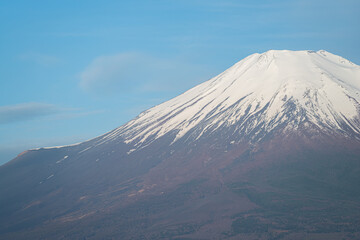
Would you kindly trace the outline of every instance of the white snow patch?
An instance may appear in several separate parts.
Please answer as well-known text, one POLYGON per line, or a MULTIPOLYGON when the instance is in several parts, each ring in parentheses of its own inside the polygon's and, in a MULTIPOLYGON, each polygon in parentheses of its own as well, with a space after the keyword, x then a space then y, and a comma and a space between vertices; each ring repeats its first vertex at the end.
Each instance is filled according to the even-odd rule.
MULTIPOLYGON (((78 143, 67 145, 62 145, 49 147, 45 147, 30 149, 33 150, 48 149, 56 149, 66 147, 76 146, 81 144, 84 143, 84 142, 80 142, 78 143)), ((91 140, 87 140, 89 141, 91 140)), ((86 142, 87 142, 86 140, 85 143, 86 142)))
POLYGON ((83 150, 79 152, 79 154, 84 152, 92 148, 92 146, 88 147, 83 150))
POLYGON ((131 149, 126 153, 129 155, 133 152, 137 150, 135 149, 131 149))
POLYGON ((63 161, 69 157, 67 155, 65 156, 61 159, 56 162, 56 164, 58 164, 62 162, 63 161))
POLYGON ((46 178, 49 179, 55 176, 53 175, 55 174, 52 174, 46 178))

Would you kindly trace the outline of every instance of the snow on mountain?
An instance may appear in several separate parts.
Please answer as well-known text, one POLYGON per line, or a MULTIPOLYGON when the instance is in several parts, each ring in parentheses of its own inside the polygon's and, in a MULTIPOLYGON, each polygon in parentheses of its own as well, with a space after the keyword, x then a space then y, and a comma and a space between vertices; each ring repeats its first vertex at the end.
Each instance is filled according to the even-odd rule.
POLYGON ((360 113, 360 67, 353 63, 341 57, 325 51, 305 51, 271 50, 261 54, 256 53, 247 57, 219 75, 168 101, 154 107, 142 113, 135 119, 103 136, 101 141, 107 141, 121 136, 128 143, 136 141, 138 146, 158 138, 172 131, 176 133, 174 141, 178 140, 191 130, 197 128, 197 139, 205 132, 213 131, 220 127, 236 125, 236 129, 245 134, 260 128, 262 131, 269 132, 281 123, 286 123, 288 129, 297 128, 302 124, 311 123, 324 130, 344 132, 349 131, 360 134, 360 113))
POLYGON ((25 151, 7 164, 0 166, 0 205, 5 207, 0 209, 0 239, 64 239, 65 234, 68 239, 234 239, 298 239, 300 235, 307 239, 360 239, 359 221, 360 217, 360 125, 359 114, 360 67, 340 57, 324 51, 269 51, 262 54, 253 54, 214 78, 195 87, 177 97, 145 111, 132 121, 102 136, 77 144, 25 151))

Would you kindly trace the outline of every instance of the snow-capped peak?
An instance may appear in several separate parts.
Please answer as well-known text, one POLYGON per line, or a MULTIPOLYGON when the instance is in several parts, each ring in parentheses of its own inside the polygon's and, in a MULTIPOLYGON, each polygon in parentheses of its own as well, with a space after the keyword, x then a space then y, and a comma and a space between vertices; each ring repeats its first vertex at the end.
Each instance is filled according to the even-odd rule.
POLYGON ((105 141, 121 136, 127 143, 135 141, 140 145, 145 142, 158 138, 170 132, 175 132, 174 141, 178 140, 191 130, 197 128, 197 139, 206 131, 213 131, 220 127, 236 125, 238 130, 245 134, 259 127, 264 131, 270 131, 281 123, 287 122, 288 128, 296 128, 300 123, 308 121, 322 128, 338 130, 344 130, 344 124, 355 133, 360 134, 359 116, 360 90, 360 67, 341 57, 322 50, 318 51, 303 51, 271 50, 261 54, 255 53, 245 58, 217 76, 168 101, 154 107, 142 113, 135 119, 103 136, 105 141))

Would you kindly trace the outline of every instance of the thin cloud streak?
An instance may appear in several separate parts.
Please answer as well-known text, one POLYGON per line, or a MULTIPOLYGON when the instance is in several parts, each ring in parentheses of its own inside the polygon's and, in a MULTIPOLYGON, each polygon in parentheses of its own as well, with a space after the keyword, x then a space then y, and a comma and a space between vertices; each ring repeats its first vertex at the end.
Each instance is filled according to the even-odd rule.
POLYGON ((59 113, 60 109, 54 105, 50 104, 42 103, 30 102, 32 103, 25 103, 13 105, 4 106, 0 106, 0 124, 4 124, 16 122, 25 121, 37 118, 54 114, 59 113))
POLYGON ((144 54, 138 53, 121 53, 116 55, 106 56, 101 56, 94 59, 80 74, 80 80, 79 84, 80 88, 87 92, 99 95, 106 95, 115 93, 119 94, 130 93, 137 93, 156 92, 171 91, 171 89, 176 89, 188 82, 192 84, 207 80, 213 74, 213 70, 201 65, 189 63, 184 61, 170 59, 158 58, 144 54))
POLYGON ((42 118, 46 117, 46 119, 51 121, 56 120, 76 118, 95 114, 99 114, 104 112, 103 110, 83 111, 81 109, 73 108, 67 108, 59 107, 55 105, 51 104, 34 102, 24 103, 13 105, 4 106, 0 106, 0 124, 6 124, 11 123, 20 122, 42 118))

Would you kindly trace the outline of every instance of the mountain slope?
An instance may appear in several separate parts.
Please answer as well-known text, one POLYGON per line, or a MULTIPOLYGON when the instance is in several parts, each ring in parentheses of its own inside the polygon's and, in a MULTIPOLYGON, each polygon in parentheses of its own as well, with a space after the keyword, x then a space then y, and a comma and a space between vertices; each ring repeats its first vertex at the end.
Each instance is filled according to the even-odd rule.
POLYGON ((70 146, 37 149, 26 151, 10 162, 0 167, 0 206, 7 206, 0 209, 0 239, 240 239, 355 239, 360 237, 360 191, 358 187, 360 180, 360 123, 359 119, 360 85, 360 67, 340 57, 324 51, 269 51, 262 54, 254 54, 246 58, 216 77, 193 88, 179 96, 144 112, 128 123, 110 132, 91 140, 70 146))
POLYGON ((360 131, 359 118, 360 86, 360 67, 340 57, 324 51, 315 52, 311 51, 269 51, 262 54, 254 54, 246 58, 216 77, 195 87, 179 96, 144 112, 134 120, 106 135, 103 139, 112 139, 120 136, 126 139, 127 143, 136 141, 138 145, 155 138, 159 138, 172 130, 176 132, 175 141, 182 137, 191 130, 197 129, 192 137, 199 138, 205 131, 213 131, 220 127, 228 127, 236 124, 239 134, 256 136, 257 132, 252 132, 260 126, 267 133, 280 124, 286 123, 288 129, 294 129, 307 122, 332 133, 336 131, 342 134, 359 135, 360 131))

